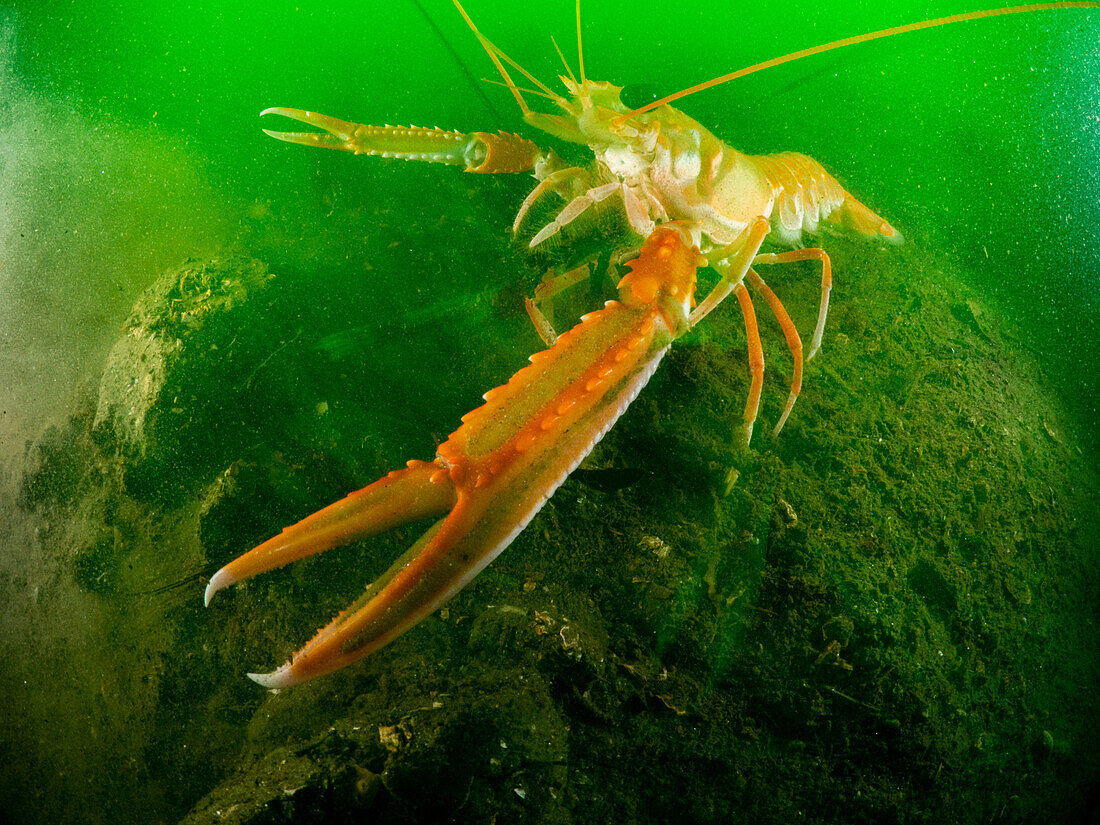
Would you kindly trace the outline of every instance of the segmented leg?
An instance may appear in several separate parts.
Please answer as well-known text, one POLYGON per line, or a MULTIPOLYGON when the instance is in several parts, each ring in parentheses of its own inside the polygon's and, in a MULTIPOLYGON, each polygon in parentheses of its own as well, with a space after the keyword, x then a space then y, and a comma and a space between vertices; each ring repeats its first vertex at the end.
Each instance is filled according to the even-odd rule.
POLYGON ((776 436, 781 431, 801 390, 803 367, 803 348, 798 332, 778 297, 750 266, 754 264, 775 264, 806 260, 821 260, 823 269, 821 302, 810 357, 819 349, 827 312, 828 298, 832 283, 830 259, 823 249, 803 249, 782 253, 757 254, 760 246, 771 228, 767 219, 760 217, 751 224, 728 246, 711 252, 709 258, 718 261, 713 266, 724 278, 699 305, 691 315, 690 322, 693 327, 732 291, 736 291, 745 320, 750 369, 752 378, 745 416, 746 443, 750 440, 758 409, 764 369, 764 361, 754 309, 743 283, 745 279, 764 296, 780 324, 792 354, 793 366, 791 389, 783 412, 774 430, 776 436))
POLYGON ((533 299, 528 297, 524 299, 525 307, 527 314, 540 338, 547 347, 552 347, 557 338, 557 333, 552 324, 541 310, 533 299))
POLYGON ((729 245, 712 251, 707 255, 711 265, 722 275, 722 279, 692 313, 689 320, 690 325, 694 326, 727 297, 737 284, 741 283, 770 228, 768 218, 758 217, 729 245))
MULTIPOLYGON (((649 208, 642 201, 631 187, 623 184, 621 189, 626 215, 631 228, 640 235, 648 237, 655 227, 655 222, 650 216, 649 208)), ((664 215, 663 208, 659 214, 664 215)))
POLYGON ((586 193, 575 198, 565 206, 555 219, 536 234, 529 244, 529 248, 534 248, 557 233, 563 228, 577 218, 593 205, 607 199, 621 189, 621 183, 616 182, 589 189, 586 193))
POLYGON ((754 308, 747 289, 742 282, 733 287, 744 317, 748 350, 748 357, 751 376, 751 385, 744 413, 745 445, 750 442, 754 423, 758 413, 765 365, 762 346, 759 335, 754 308))
POLYGON ((558 274, 547 274, 535 290, 534 298, 525 298, 525 308, 537 332, 547 346, 552 346, 557 337, 552 315, 553 299, 561 293, 590 278, 591 272, 588 264, 584 264, 567 272, 558 274), (544 313, 542 309, 545 304, 551 310, 544 313))
POLYGON ((745 321, 751 380, 750 392, 744 415, 745 444, 749 443, 758 410, 764 370, 764 360, 753 305, 743 282, 752 262, 769 230, 769 223, 766 217, 758 217, 730 244, 711 253, 712 266, 722 275, 722 279, 692 313, 689 319, 689 325, 694 326, 732 292, 736 292, 745 321))
POLYGON ((581 167, 568 167, 554 172, 549 175, 539 183, 525 199, 515 217, 512 229, 513 233, 517 232, 519 227, 536 200, 548 191, 552 189, 562 182, 570 178, 579 178, 588 174, 581 167))
POLYGON ((803 347, 798 332, 780 300, 771 289, 751 267, 746 276, 750 284, 764 296, 781 326, 793 359, 793 364, 791 388, 788 399, 782 414, 772 434, 778 436, 788 418, 801 389, 803 369, 803 347))
POLYGON ((807 248, 781 253, 770 253, 758 255, 753 259, 753 264, 774 264, 810 260, 819 260, 822 264, 821 296, 818 316, 811 344, 809 354, 805 357, 807 361, 811 360, 820 348, 827 315, 829 297, 832 285, 831 264, 829 256, 822 248, 807 248))

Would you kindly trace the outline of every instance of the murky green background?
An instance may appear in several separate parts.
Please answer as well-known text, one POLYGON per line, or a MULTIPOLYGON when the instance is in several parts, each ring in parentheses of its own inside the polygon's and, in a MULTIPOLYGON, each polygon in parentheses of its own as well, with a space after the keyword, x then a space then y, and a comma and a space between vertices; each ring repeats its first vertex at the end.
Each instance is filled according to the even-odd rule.
MULTIPOLYGON (((421 360, 389 342, 375 356, 413 374, 431 364, 433 341, 484 332, 480 347, 510 357, 538 346, 521 317, 499 318, 476 298, 478 278, 498 293, 513 281, 490 260, 481 272, 453 272, 447 266, 447 246, 460 243, 470 222, 509 225, 526 181, 466 180, 465 199, 440 200, 432 182, 454 170, 390 163, 280 144, 261 134, 258 112, 269 105, 300 107, 356 121, 530 133, 505 89, 479 82, 494 71, 448 1, 286 3, 15 2, 0 7, 0 458, 8 535, 20 535, 12 506, 26 443, 69 415, 82 387, 97 382, 107 353, 138 296, 168 267, 231 248, 307 271, 312 259, 339 260, 339 246, 356 232, 409 266, 364 271, 350 250, 341 270, 317 273, 316 290, 301 299, 323 305, 331 278, 368 277, 364 305, 338 311, 361 316, 366 329, 403 319, 428 341, 421 360), (372 222, 325 237, 320 229, 352 198, 371 204, 392 241, 376 238, 372 222)), ((1045 366, 1053 388, 1078 418, 1086 457, 1097 448, 1100 310, 1100 12, 1084 9, 987 20, 867 44, 775 69, 686 99, 678 105, 731 144, 747 152, 798 151, 811 155, 920 247, 945 252, 986 301, 1001 309, 1045 366)), ((971 10, 973 3, 724 2, 679 6, 588 1, 582 6, 587 74, 626 85, 635 104, 778 54, 903 22, 971 10)), ((483 31, 540 78, 551 81, 561 69, 548 34, 573 58, 574 6, 564 0, 505 3, 471 0, 466 7, 483 31)), ((0 551, 6 592, 25 594, 49 561, 19 556, 14 542, 0 551)), ((438 427, 445 427, 471 399, 442 384, 438 427)), ((13 650, 33 614, 6 609, 4 649, 13 650)), ((35 740, 73 735, 74 727, 53 729, 39 706, 35 740)), ((124 737, 109 718, 91 725, 97 736, 124 737)), ((57 794, 80 795, 63 780, 42 779, 57 794)), ((87 821, 106 821, 110 814, 93 806, 87 821)), ((11 743, 0 756, 19 757, 11 743)))
MULTIPOLYGON (((97 359, 151 273, 187 254, 241 238, 240 209, 259 203, 310 209, 311 174, 336 160, 278 146, 260 134, 257 113, 268 105, 296 105, 362 122, 415 123, 465 129, 520 129, 523 125, 505 91, 470 80, 492 75, 485 56, 447 3, 427 1, 420 7, 408 2, 163 4, 123 3, 17 3, 3 13, 3 216, 5 367, 17 388, 2 425, 6 443, 18 443, 97 359)), ((857 194, 907 231, 925 232, 928 243, 951 249, 1007 305, 1068 386, 1096 398, 1100 305, 1093 278, 1100 269, 1097 92, 1100 57, 1094 12, 1085 10, 989 20, 872 43, 779 68, 703 94, 683 106, 733 145, 752 153, 792 149, 817 157, 857 194)), ((963 3, 805 3, 688 5, 671 13, 660 5, 589 3, 583 6, 588 72, 649 93, 663 93, 769 57, 850 34, 970 9, 963 3)), ((560 70, 547 33, 572 54, 572 3, 541 1, 516 7, 491 2, 470 12, 538 76, 551 80, 560 70)), ((339 164, 342 175, 369 175, 354 165, 339 164)), ((1085 400, 1081 410, 1096 416, 1095 402, 1085 400)))

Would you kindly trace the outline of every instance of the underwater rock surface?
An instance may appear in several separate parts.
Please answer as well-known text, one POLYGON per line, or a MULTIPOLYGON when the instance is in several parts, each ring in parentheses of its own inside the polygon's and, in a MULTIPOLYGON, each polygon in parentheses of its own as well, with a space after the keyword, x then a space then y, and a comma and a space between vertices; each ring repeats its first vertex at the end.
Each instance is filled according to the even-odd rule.
MULTIPOLYGON (((721 310, 679 346, 585 467, 642 469, 620 486, 568 481, 510 549, 439 613, 369 659, 316 682, 268 695, 242 674, 277 666, 404 549, 416 526, 260 577, 202 609, 203 575, 305 514, 423 453, 470 407, 460 407, 523 364, 509 355, 441 364, 429 345, 417 362, 400 340, 334 356, 326 343, 343 321, 308 315, 320 292, 307 273, 272 276, 252 258, 192 263, 165 275, 140 301, 85 409, 28 450, 19 507, 57 578, 28 610, 83 610, 83 623, 15 647, 6 632, 1 688, 20 712, 0 715, 6 777, 0 798, 14 821, 183 821, 187 823, 426 822, 1069 822, 1089 811, 1098 775, 1096 501, 1100 485, 1058 398, 993 306, 961 284, 950 262, 913 246, 884 250, 830 238, 837 280, 822 353, 808 366, 803 392, 780 439, 768 433, 786 398, 789 362, 778 328, 760 313, 769 373, 752 451, 734 444, 748 382, 740 317, 721 310), (43 742, 47 728, 68 741, 43 742)), ((778 268, 769 279, 803 329, 816 311, 817 272, 809 265, 778 268)), ((479 250, 454 253, 471 272, 479 250)), ((356 302, 326 289, 325 303, 356 302)))
POLYGON ((252 334, 268 308, 260 295, 273 278, 262 263, 251 258, 230 257, 224 260, 190 261, 164 274, 142 295, 110 353, 99 388, 92 434, 100 441, 126 453, 131 473, 155 475, 173 464, 200 456, 209 446, 209 429, 231 427, 233 402, 248 378, 233 368, 243 363, 252 366, 263 343, 252 334), (194 381, 198 369, 203 373, 203 381, 194 381))

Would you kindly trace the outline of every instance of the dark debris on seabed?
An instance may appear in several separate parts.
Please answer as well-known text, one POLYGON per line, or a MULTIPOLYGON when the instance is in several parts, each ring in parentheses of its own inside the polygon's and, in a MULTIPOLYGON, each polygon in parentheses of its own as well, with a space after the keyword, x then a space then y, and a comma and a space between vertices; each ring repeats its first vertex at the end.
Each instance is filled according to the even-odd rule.
MULTIPOLYGON (((1058 823, 1083 819, 1098 800, 1095 521, 1096 476, 1042 370, 991 304, 961 284, 949 261, 912 244, 897 250, 830 238, 836 278, 823 350, 807 368, 803 393, 778 440, 769 432, 786 397, 791 362, 776 324, 759 310, 769 372, 751 451, 736 443, 748 380, 740 316, 726 306, 679 344, 612 432, 509 549, 445 608, 374 656, 319 681, 269 694, 243 677, 278 665, 414 540, 416 526, 260 577, 200 606, 205 575, 286 525, 413 458, 426 458, 485 390, 509 377, 536 343, 520 317, 487 323, 488 335, 438 322, 334 350, 323 343, 349 323, 361 288, 278 271, 246 256, 190 263, 163 276, 139 302, 86 409, 31 447, 20 506, 41 524, 42 551, 59 554, 81 596, 97 606, 106 647, 72 651, 77 668, 136 673, 103 708, 102 727, 128 726, 61 776, 34 746, 4 781, 35 779, 46 790, 24 804, 70 821, 182 821, 188 823, 605 823, 609 822, 1058 823), (601 483, 601 472, 628 473, 622 483, 601 483)), ((767 276, 804 331, 815 315, 819 274, 810 264, 769 269, 767 276)), ((459 264, 474 268, 481 250, 458 251, 459 264)), ((20 674, 42 683, 31 662, 19 662, 20 674)))

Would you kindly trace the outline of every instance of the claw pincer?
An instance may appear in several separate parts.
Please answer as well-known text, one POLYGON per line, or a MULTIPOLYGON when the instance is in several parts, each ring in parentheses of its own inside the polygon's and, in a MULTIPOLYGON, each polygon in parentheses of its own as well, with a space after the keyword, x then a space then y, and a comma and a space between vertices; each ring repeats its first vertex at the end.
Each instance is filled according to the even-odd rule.
POLYGON ((619 299, 586 316, 503 385, 484 394, 485 403, 463 417, 461 426, 438 448, 434 462, 416 461, 318 512, 224 566, 209 580, 205 600, 226 586, 302 558, 425 517, 442 516, 394 565, 282 667, 270 674, 249 674, 264 687, 287 687, 337 670, 389 643, 446 602, 507 547, 619 417, 649 379, 672 342, 687 330, 689 313, 694 301, 696 267, 702 263, 697 250, 676 225, 666 225, 653 232, 619 284, 619 299))
POLYGON ((410 126, 374 126, 346 121, 314 112, 284 107, 272 107, 261 112, 261 117, 271 114, 280 115, 325 130, 320 132, 285 132, 263 129, 267 135, 286 142, 350 152, 357 155, 370 155, 464 166, 465 171, 480 173, 516 173, 533 169, 543 154, 536 144, 515 134, 478 132, 468 134, 451 130, 410 126))

